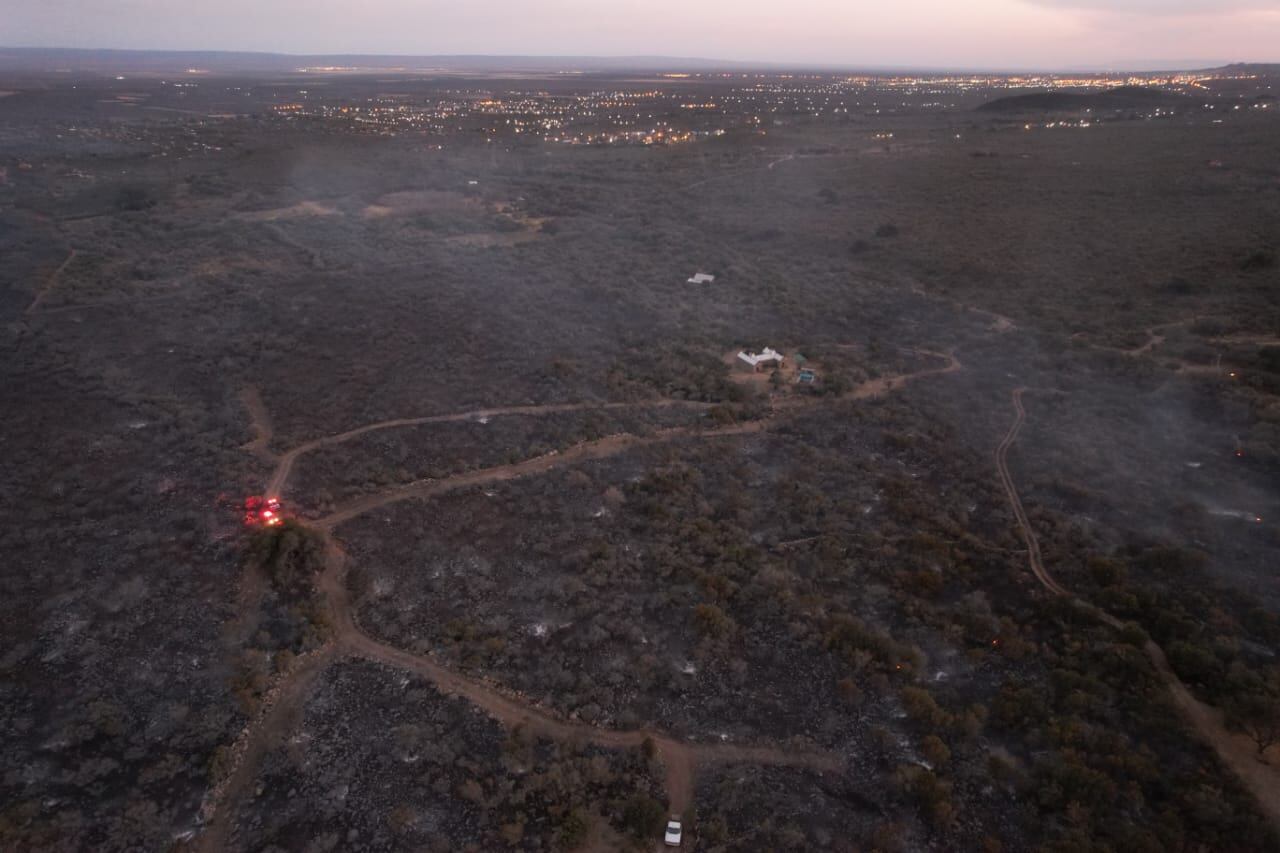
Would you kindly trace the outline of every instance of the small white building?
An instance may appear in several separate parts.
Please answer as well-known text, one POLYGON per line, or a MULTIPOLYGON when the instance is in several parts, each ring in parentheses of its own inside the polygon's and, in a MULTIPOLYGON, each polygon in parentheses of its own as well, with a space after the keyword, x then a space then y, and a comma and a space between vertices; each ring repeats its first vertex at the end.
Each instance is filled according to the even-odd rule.
POLYGON ((688 283, 693 284, 707 284, 712 283, 716 280, 714 275, 699 272, 687 280, 688 283))
POLYGON ((737 356, 737 363, 739 367, 757 372, 780 367, 784 360, 784 356, 772 348, 766 347, 759 353, 748 353, 744 351, 740 351, 737 356))

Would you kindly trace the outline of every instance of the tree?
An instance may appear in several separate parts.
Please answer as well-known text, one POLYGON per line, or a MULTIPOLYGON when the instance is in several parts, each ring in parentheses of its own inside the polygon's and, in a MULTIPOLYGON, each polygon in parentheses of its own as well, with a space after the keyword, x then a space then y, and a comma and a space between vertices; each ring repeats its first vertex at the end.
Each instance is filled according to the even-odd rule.
POLYGON ((660 802, 645 794, 637 794, 629 798, 623 810, 622 819, 623 829, 635 839, 642 840, 656 836, 663 828, 666 817, 666 811, 660 802))
POLYGON ((322 569, 324 564, 324 544, 321 535, 293 519, 289 519, 279 526, 259 528, 253 535, 248 546, 247 555, 250 562, 265 572, 278 591, 302 597, 310 593, 311 577, 322 569))
POLYGON ((1280 698, 1275 693, 1253 690, 1233 699, 1226 706, 1226 717, 1229 725, 1246 733, 1256 743, 1258 759, 1266 762, 1265 754, 1268 748, 1280 740, 1280 698))
POLYGON ((926 760, 936 768, 943 768, 950 762, 951 752, 943 740, 933 734, 925 736, 921 743, 921 750, 926 760))
POLYGON ((115 202, 117 209, 124 211, 142 211, 155 206, 156 202, 147 188, 135 185, 131 185, 120 188, 116 195, 115 202))
POLYGON ((699 632, 704 636, 719 637, 729 633, 733 627, 733 620, 718 607, 710 604, 701 604, 694 607, 694 623, 699 632))
POLYGON ((938 705, 926 689, 912 686, 903 687, 900 695, 907 714, 913 719, 927 727, 936 729, 948 725, 951 721, 951 715, 938 705))
POLYGON ((566 815, 558 830, 558 842, 560 847, 565 850, 574 850, 581 846, 586 840, 589 829, 589 821, 586 815, 579 809, 575 808, 566 815))

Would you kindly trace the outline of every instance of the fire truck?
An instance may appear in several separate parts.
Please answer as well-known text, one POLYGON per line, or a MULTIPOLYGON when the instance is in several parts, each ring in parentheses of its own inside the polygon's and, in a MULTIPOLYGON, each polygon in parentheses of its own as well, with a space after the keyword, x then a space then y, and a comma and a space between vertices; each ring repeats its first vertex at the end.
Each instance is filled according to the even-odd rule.
POLYGON ((259 526, 272 527, 280 525, 283 520, 279 499, 259 496, 252 496, 246 499, 244 521, 247 526, 259 526))

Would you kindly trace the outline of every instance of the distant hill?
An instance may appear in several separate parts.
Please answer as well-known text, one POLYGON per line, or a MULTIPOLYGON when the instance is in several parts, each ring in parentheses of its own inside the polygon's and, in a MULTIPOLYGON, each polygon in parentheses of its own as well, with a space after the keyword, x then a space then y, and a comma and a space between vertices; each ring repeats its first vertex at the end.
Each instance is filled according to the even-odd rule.
MULTIPOLYGON (((216 73, 290 73, 308 69, 324 69, 395 73, 528 73, 650 71, 698 71, 742 67, 746 64, 700 58, 655 56, 583 57, 452 55, 416 56, 377 55, 306 55, 221 51, 162 51, 0 47, 0 71, 110 73, 170 73, 194 69, 216 73)), ((752 63, 750 67, 767 67, 768 63, 752 63)))
MULTIPOLYGON (((995 74, 1022 73, 1031 69, 963 68, 946 66, 872 65, 833 63, 774 62, 646 55, 624 56, 389 55, 363 54, 299 54, 235 51, 190 51, 0 47, 0 72, 71 72, 92 74, 175 73, 192 69, 219 74, 288 74, 310 69, 395 74, 527 74, 651 72, 774 71, 910 75, 922 75, 978 72, 995 74)), ((1280 65, 1240 63, 1206 71, 1258 74, 1265 76, 1280 76, 1280 65)))
POLYGON ((1081 111, 1088 109, 1098 111, 1179 105, 1189 100, 1183 95, 1154 88, 1137 86, 1124 86, 1095 92, 1080 93, 1047 91, 1004 97, 985 103, 977 109, 981 111, 1006 113, 1027 112, 1081 111))
POLYGON ((1234 63, 1212 70, 1214 71, 1241 74, 1255 74, 1261 76, 1280 77, 1280 63, 1234 63))

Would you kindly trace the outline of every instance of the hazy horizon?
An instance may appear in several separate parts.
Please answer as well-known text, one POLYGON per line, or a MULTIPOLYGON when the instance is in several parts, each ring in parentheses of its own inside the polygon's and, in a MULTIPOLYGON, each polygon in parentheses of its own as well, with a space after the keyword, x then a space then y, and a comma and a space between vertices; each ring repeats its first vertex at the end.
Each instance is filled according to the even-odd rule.
POLYGON ((251 56, 307 59, 464 60, 476 69, 482 68, 481 60, 494 60, 493 70, 502 70, 502 64, 528 60, 546 64, 559 60, 600 63, 599 70, 687 70, 698 72, 724 70, 750 70, 790 72, 885 73, 917 72, 928 73, 989 73, 994 74, 1043 73, 1079 73, 1188 71, 1238 65, 1267 65, 1280 63, 1246 57, 1218 57, 1155 59, 1132 59, 1114 62, 1025 65, 943 65, 920 63, 903 63, 770 61, 747 57, 694 56, 663 54, 465 53, 435 53, 329 52, 324 53, 206 48, 165 48, 71 47, 64 45, 33 45, 0 44, 0 52, 112 54, 132 55, 143 54, 184 56, 188 55, 251 56), (630 59, 637 63, 634 69, 626 65, 630 59))
POLYGON ((356 7, 336 0, 280 0, 267 6, 247 0, 229 0, 218 5, 164 3, 159 0, 126 0, 110 9, 90 0, 52 0, 7 11, 5 45, 11 48, 247 52, 301 55, 556 57, 656 57, 808 67, 1021 70, 1161 69, 1280 60, 1280 4, 1270 0, 981 0, 961 6, 937 0, 911 0, 888 7, 863 1, 801 0, 788 4, 713 0, 598 3, 580 0, 520 4, 505 0, 477 0, 464 8, 435 1, 371 0, 356 7))

